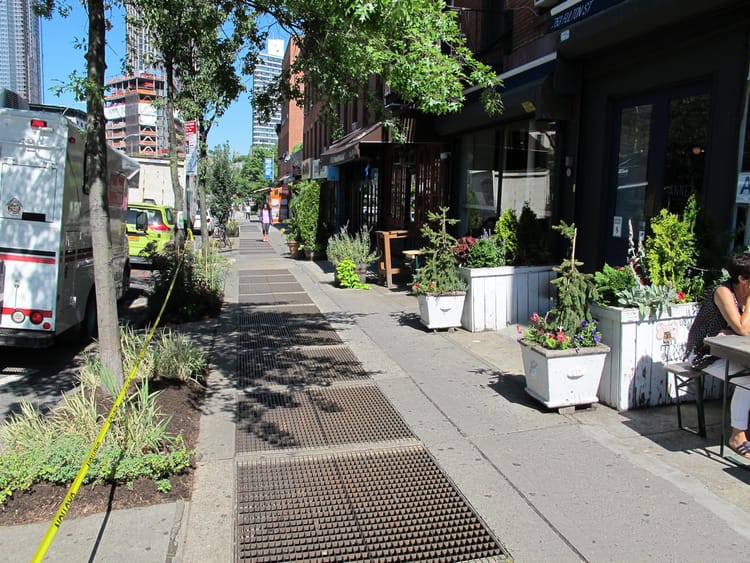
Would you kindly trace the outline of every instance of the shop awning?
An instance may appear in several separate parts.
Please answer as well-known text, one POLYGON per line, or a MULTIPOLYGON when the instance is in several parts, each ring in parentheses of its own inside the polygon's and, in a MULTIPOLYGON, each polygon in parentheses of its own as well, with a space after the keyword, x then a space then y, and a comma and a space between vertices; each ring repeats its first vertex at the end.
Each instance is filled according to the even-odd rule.
POLYGON ((360 159, 360 151, 362 143, 373 144, 387 142, 386 133, 381 122, 376 123, 349 133, 341 139, 332 145, 320 155, 320 164, 326 166, 335 166, 360 159))
POLYGON ((492 117, 488 115, 481 101, 477 99, 466 104, 460 112, 442 117, 436 120, 435 127, 437 134, 443 136, 484 128, 496 123, 505 122, 533 116, 537 119, 563 119, 570 116, 570 106, 565 98, 554 93, 553 84, 557 61, 553 59, 506 78, 504 78, 504 86, 500 91, 503 102, 504 109, 501 115, 492 117))

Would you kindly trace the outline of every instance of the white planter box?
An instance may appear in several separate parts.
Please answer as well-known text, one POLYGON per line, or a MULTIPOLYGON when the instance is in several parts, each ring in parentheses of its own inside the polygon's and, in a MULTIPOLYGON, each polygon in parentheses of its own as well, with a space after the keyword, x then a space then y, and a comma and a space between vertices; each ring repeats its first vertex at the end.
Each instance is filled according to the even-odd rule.
POLYGON ((599 399, 597 393, 604 364, 609 348, 603 345, 587 348, 560 350, 550 350, 537 346, 527 344, 520 339, 526 384, 526 392, 530 395, 550 408, 554 408, 597 403, 599 399))
POLYGON ((516 323, 526 324, 534 311, 544 316, 552 307, 552 300, 555 290, 550 282, 556 275, 551 266, 506 266, 493 268, 460 268, 460 275, 468 284, 467 296, 461 321, 461 326, 472 333, 487 330, 499 330, 516 323))
MULTIPOLYGON (((591 306, 591 315, 598 320, 603 342, 610 346, 611 351, 605 363, 599 393, 600 401, 620 410, 671 404, 674 400, 673 382, 664 369, 665 364, 682 360, 689 330, 697 313, 699 303, 672 305, 671 312, 660 316, 642 319, 637 309, 631 308, 591 306)), ((721 383, 713 378, 705 378, 705 397, 716 398, 721 397, 721 383)))
POLYGON ((466 295, 462 293, 455 295, 442 295, 438 296, 430 295, 417 295, 421 323, 429 329, 448 328, 453 328, 461 326, 461 316, 466 295))

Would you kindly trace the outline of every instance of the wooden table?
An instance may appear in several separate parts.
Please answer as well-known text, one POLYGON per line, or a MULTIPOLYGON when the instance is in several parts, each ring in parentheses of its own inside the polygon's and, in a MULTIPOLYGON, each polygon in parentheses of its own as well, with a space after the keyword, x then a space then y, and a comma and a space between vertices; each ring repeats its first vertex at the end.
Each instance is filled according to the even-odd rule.
POLYGON ((413 263, 412 272, 416 271, 419 267, 419 257, 423 255, 424 251, 420 249, 415 249, 413 250, 405 250, 402 252, 408 262, 411 264, 413 263))
POLYGON ((721 433, 720 456, 724 458, 724 447, 726 440, 725 436, 728 412, 728 392, 730 383, 750 390, 750 337, 735 335, 723 335, 705 338, 703 342, 710 347, 710 353, 715 356, 727 360, 723 379, 722 418, 721 433), (732 375, 729 374, 730 361, 741 365, 745 369, 732 375))
POLYGON ((392 276, 401 272, 401 268, 393 266, 390 244, 392 240, 407 238, 409 233, 407 230, 389 230, 385 231, 376 231, 377 251, 379 255, 378 264, 378 277, 379 283, 384 283, 387 288, 391 288, 393 285, 392 276))

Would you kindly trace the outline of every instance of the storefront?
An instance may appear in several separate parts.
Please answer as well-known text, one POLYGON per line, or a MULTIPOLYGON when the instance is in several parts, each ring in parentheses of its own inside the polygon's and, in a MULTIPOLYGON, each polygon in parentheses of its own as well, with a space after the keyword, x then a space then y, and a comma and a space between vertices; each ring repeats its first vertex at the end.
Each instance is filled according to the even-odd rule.
POLYGON ((564 144, 572 149, 565 159, 574 164, 571 204, 564 214, 571 214, 581 229, 579 256, 585 263, 598 268, 605 261, 613 265, 625 264, 631 227, 634 238, 647 236, 649 220, 663 209, 681 214, 689 195, 694 192, 715 229, 718 255, 727 253, 734 229, 744 227, 748 203, 737 203, 738 172, 747 167, 739 158, 746 135, 748 57, 750 15, 744 2, 664 2, 659 10, 650 10, 648 21, 637 7, 649 3, 630 0, 614 6, 561 31, 557 66, 564 71, 557 85, 560 92, 574 92, 578 100, 578 115, 564 144))

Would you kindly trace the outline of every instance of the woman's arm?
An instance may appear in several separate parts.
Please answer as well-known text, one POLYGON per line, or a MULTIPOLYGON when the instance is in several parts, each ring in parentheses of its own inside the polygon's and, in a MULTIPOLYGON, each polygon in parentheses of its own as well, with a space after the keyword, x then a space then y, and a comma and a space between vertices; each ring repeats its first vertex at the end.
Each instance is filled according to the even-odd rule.
POLYGON ((744 303, 738 303, 742 308, 742 312, 738 311, 735 295, 728 287, 723 285, 718 287, 714 293, 714 301, 729 326, 735 334, 746 336, 750 334, 750 294, 744 303))

